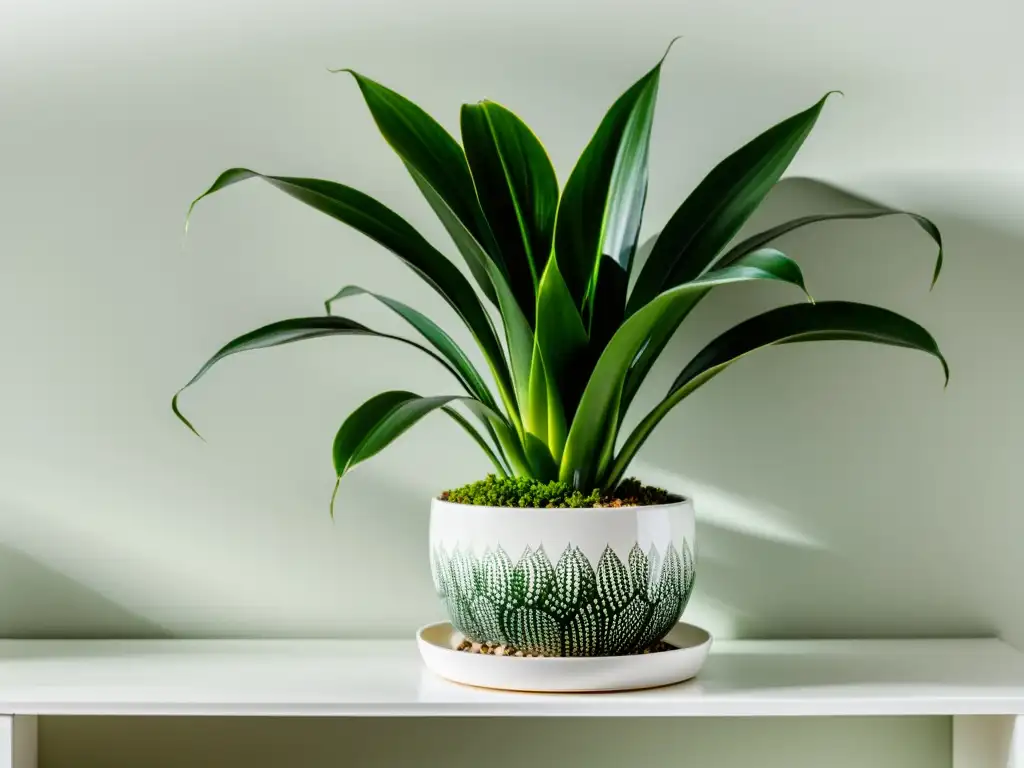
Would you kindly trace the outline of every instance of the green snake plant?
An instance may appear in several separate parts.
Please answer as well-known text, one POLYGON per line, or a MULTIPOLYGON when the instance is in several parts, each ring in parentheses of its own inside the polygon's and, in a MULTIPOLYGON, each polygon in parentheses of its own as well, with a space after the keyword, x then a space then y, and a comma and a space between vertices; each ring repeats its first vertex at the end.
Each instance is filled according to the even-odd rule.
MULTIPOLYGON (((895 214, 909 215, 939 246, 932 283, 942 267, 942 242, 937 227, 921 215, 886 209, 799 217, 733 243, 733 238, 779 180, 812 129, 830 94, 757 136, 715 166, 669 218, 635 276, 634 261, 647 192, 649 144, 661 69, 661 61, 614 101, 562 186, 539 139, 513 112, 491 100, 461 106, 461 144, 414 102, 349 69, 379 130, 443 224, 466 265, 468 275, 397 213, 359 190, 328 180, 268 175, 244 168, 225 170, 196 201, 236 183, 255 178, 359 231, 399 258, 448 303, 478 347, 489 378, 439 324, 416 309, 375 290, 348 285, 326 301, 327 313, 278 321, 237 337, 217 351, 185 386, 191 386, 219 361, 235 353, 331 335, 371 336, 400 342, 428 356, 452 374, 454 394, 438 395, 388 390, 369 399, 344 419, 333 441, 333 460, 338 481, 355 466, 374 456, 431 412, 441 411, 454 420, 485 453, 499 475, 563 481, 580 490, 613 490, 650 434, 678 403, 737 360, 767 346, 809 341, 856 340, 921 350, 935 356, 949 372, 933 337, 917 323, 881 307, 843 301, 810 301, 799 264, 769 244, 788 232, 828 219, 867 219, 895 214), (623 429, 624 418, 646 376, 690 312, 711 290, 749 281, 773 281, 798 293, 798 301, 747 319, 711 341, 685 364, 661 400, 630 430, 623 429), (334 310, 356 295, 372 297, 409 325, 408 337, 380 332, 334 310)), ((178 407, 179 390, 171 404, 176 415, 195 432, 178 407)))

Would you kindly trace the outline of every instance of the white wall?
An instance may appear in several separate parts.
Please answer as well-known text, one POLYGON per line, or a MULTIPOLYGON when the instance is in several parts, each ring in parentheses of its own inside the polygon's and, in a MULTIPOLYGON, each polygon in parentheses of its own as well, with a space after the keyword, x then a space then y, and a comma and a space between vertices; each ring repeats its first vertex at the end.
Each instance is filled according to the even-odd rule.
MULTIPOLYGON (((16 0, 0 8, 0 525, 0 635, 403 636, 437 615, 423 552, 429 494, 486 472, 487 465, 450 424, 431 419, 345 482, 335 524, 328 519, 331 437, 346 412, 379 389, 404 387, 439 393, 450 387, 443 374, 410 353, 368 340, 329 340, 231 359, 182 401, 210 443, 197 442, 170 416, 169 397, 217 346, 240 332, 283 316, 319 313, 321 299, 346 282, 384 289, 453 325, 452 315, 392 258, 353 233, 266 188, 242 185, 203 204, 183 245, 180 227, 187 202, 229 165, 339 179, 380 197, 441 244, 441 231, 372 125, 351 81, 324 68, 351 65, 405 92, 454 128, 459 102, 489 96, 517 109, 545 140, 563 180, 605 106, 657 57, 671 34, 686 35, 666 65, 654 143, 648 231, 653 233, 714 160, 760 129, 839 86, 847 97, 833 101, 793 171, 934 216, 947 237, 948 272, 930 295, 931 243, 905 221, 826 225, 790 236, 782 245, 804 262, 815 297, 871 300, 913 316, 934 331, 950 360, 954 377, 945 392, 934 360, 900 351, 837 344, 776 350, 735 367, 678 410, 650 444, 637 471, 697 496, 702 562, 691 618, 724 635, 899 635, 999 633, 1024 646, 1015 565, 1023 538, 1016 478, 1024 441, 1019 285, 1024 274, 1018 75, 1021 8, 993 0, 923 14, 924 0, 867 0, 854 6, 777 0, 702 4, 613 3, 345 2, 69 2, 16 0)), ((646 401, 666 385, 692 345, 784 293, 743 287, 708 300, 654 379, 646 401)), ((758 222, 855 203, 831 190, 798 180, 779 187, 758 222)), ((399 327, 372 306, 354 301, 350 310, 378 328, 399 327)))

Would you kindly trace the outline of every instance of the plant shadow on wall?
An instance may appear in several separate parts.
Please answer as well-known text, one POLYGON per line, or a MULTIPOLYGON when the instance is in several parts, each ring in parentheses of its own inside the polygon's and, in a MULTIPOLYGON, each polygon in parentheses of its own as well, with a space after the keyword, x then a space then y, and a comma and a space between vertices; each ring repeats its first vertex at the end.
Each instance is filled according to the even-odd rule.
MULTIPOLYGON (((919 272, 932 255, 908 222, 877 222, 868 227, 833 222, 783 238, 779 246, 803 264, 809 289, 818 296, 858 296, 920 317, 940 337, 954 371, 948 390, 934 384, 933 372, 923 359, 841 342, 812 350, 796 345, 749 358, 678 408, 644 446, 635 469, 653 482, 678 487, 697 498, 699 575, 691 614, 721 633, 742 636, 1023 636, 1024 628, 997 619, 1015 600, 1011 566, 1020 526, 1006 518, 1016 474, 1011 457, 1020 455, 1022 414, 1007 407, 1024 372, 1021 355, 1006 355, 1022 322, 1012 288, 1024 278, 1020 236, 985 227, 954 212, 930 211, 942 224, 947 247, 973 258, 951 261, 933 293, 920 288, 919 272)), ((653 403, 696 348, 739 313, 751 314, 777 302, 775 295, 757 290, 717 294, 694 313, 686 333, 675 336, 637 403, 653 403)), ((794 217, 874 206, 819 181, 787 178, 777 186, 749 227, 752 232, 794 217)))

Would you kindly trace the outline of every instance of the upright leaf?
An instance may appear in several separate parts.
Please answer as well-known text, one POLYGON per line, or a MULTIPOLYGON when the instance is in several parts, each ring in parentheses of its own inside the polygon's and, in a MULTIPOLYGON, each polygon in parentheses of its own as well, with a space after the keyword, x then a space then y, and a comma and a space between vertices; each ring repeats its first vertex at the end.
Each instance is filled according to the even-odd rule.
POLYGON ((702 349, 687 365, 673 383, 668 394, 641 422, 627 438, 608 475, 608 482, 614 484, 623 476, 639 448, 668 412, 684 398, 729 366, 754 351, 773 345, 812 341, 843 340, 859 341, 914 349, 931 354, 939 360, 948 382, 948 366, 932 336, 920 325, 898 314, 879 307, 850 302, 832 301, 815 304, 788 305, 755 316, 725 332, 702 349))
POLYGON ((413 341, 402 337, 378 332, 347 318, 334 316, 289 319, 273 323, 238 337, 222 347, 199 370, 172 398, 172 411, 193 432, 198 435, 193 425, 179 410, 178 399, 183 391, 197 382, 219 361, 234 354, 332 335, 359 335, 386 338, 404 343, 426 353, 439 362, 459 380, 459 374, 448 363, 432 351, 413 341))
POLYGON ((463 105, 461 113, 461 131, 466 154, 480 203, 487 220, 500 245, 511 288, 525 316, 532 323, 535 311, 533 299, 550 252, 559 193, 554 169, 543 147, 531 130, 512 112, 493 102, 484 101, 477 104, 463 105))
POLYGON ((706 270, 780 178, 811 131, 829 95, 828 93, 812 107, 774 126, 719 163, 682 204, 663 229, 629 297, 626 315, 634 313, 666 289, 692 280, 706 270))
POLYGON ((666 291, 625 322, 606 347, 591 375, 571 425, 560 467, 560 480, 573 483, 577 488, 591 488, 601 483, 613 453, 618 430, 622 390, 629 367, 654 329, 667 315, 690 308, 709 290, 718 285, 755 280, 781 281, 803 287, 803 280, 797 265, 784 257, 781 261, 767 262, 761 267, 737 265, 712 272, 698 279, 666 291))
POLYGON ((586 319, 599 327, 599 337, 609 336, 607 329, 616 327, 625 303, 625 294, 647 190, 647 152, 661 65, 660 61, 655 67, 626 91, 609 109, 566 183, 558 211, 555 230, 555 255, 568 288, 578 307, 585 308, 586 319))
POLYGON ((932 282, 933 287, 941 271, 943 260, 943 249, 940 231, 930 219, 915 213, 891 209, 875 209, 875 210, 828 214, 809 215, 785 222, 750 237, 737 244, 716 262, 716 266, 722 267, 730 265, 745 255, 794 230, 811 224, 833 220, 848 220, 871 219, 893 215, 905 215, 913 219, 938 245, 938 253, 933 273, 932 282))
MULTIPOLYGON (((548 401, 557 400, 559 410, 568 421, 572 419, 593 365, 587 333, 555 260, 550 260, 546 267, 539 287, 537 307, 537 327, 535 333, 535 342, 544 366, 548 401)), ((565 433, 553 436, 552 454, 559 460, 565 433)))
POLYGON ((498 302, 486 262, 494 262, 501 274, 506 274, 501 253, 480 207, 465 154, 451 135, 421 108, 396 92, 352 70, 345 69, 354 77, 375 122, 384 138, 404 162, 420 189, 429 188, 434 194, 425 196, 452 236, 481 289, 492 302, 498 302), (451 230, 456 221, 483 250, 468 248, 464 238, 458 237, 451 230), (441 202, 453 215, 454 221, 437 209, 441 202))
POLYGON ((242 168, 233 168, 222 173, 209 188, 191 204, 189 215, 200 200, 232 184, 252 178, 260 178, 276 188, 335 219, 351 226, 390 250, 440 294, 459 315, 480 347, 496 380, 503 399, 510 408, 513 419, 517 419, 515 395, 502 349, 489 318, 469 282, 453 264, 432 246, 405 220, 371 197, 339 183, 315 179, 271 176, 242 168))
POLYGON ((495 294, 505 334, 509 362, 518 408, 522 409, 526 396, 533 343, 533 334, 531 326, 522 311, 508 283, 496 264, 489 259, 477 241, 434 190, 414 172, 414 178, 420 186, 422 192, 434 205, 436 212, 463 253, 475 254, 478 262, 488 278, 495 294))

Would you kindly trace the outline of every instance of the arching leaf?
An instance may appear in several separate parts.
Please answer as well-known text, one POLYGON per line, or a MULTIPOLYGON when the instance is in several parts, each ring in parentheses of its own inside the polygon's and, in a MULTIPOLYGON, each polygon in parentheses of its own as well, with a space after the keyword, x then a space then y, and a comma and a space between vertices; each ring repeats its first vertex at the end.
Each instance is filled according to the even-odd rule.
POLYGON ((491 369, 506 404, 515 405, 514 392, 502 349, 489 318, 467 279, 453 264, 432 246, 405 220, 371 197, 354 189, 335 182, 306 178, 271 176, 243 168, 232 168, 222 173, 205 193, 199 196, 190 206, 189 215, 200 200, 232 184, 252 178, 260 178, 281 191, 338 220, 351 226, 390 250, 419 275, 452 306, 466 325, 481 349, 491 369))
POLYGON ((829 95, 827 94, 813 106, 772 127, 719 163, 680 206, 662 231, 629 297, 626 315, 633 314, 667 288, 685 283, 704 272, 778 181, 811 131, 829 95))
MULTIPOLYGON (((379 394, 367 401, 353 412, 340 427, 335 437, 332 454, 338 481, 355 466, 375 456, 423 418, 434 411, 458 402, 485 418, 500 422, 500 415, 476 399, 458 396, 421 397, 411 392, 392 391, 379 394)), ((332 515, 338 484, 331 502, 332 515)))
POLYGON ((943 250, 941 234, 938 228, 930 219, 915 213, 892 209, 876 209, 874 210, 841 213, 809 215, 785 222, 745 239, 732 248, 716 262, 715 267, 727 266, 743 256, 792 231, 811 224, 835 220, 856 220, 871 219, 895 215, 904 215, 913 219, 938 245, 938 252, 933 272, 932 285, 936 282, 941 271, 943 260, 943 250))
POLYGON ((178 399, 183 391, 194 384, 208 372, 216 363, 233 354, 333 335, 360 335, 391 339, 411 346, 431 356, 459 380, 459 375, 447 362, 430 350, 415 342, 405 338, 375 331, 355 321, 340 316, 323 316, 319 317, 297 318, 276 322, 245 334, 231 341, 216 352, 184 386, 172 397, 172 411, 195 435, 200 435, 187 418, 179 410, 178 399))
POLYGON ((850 340, 916 349, 935 356, 941 363, 948 382, 948 366, 932 336, 920 325, 894 312, 875 306, 849 302, 833 301, 815 304, 789 305, 760 314, 730 329, 711 342, 693 358, 676 379, 665 398, 640 423, 627 438, 608 475, 608 482, 614 484, 623 476, 635 454, 664 416, 684 398, 736 361, 755 351, 772 345, 812 341, 850 340))
POLYGON ((400 316, 422 335, 457 372, 468 392, 492 407, 496 407, 486 384, 470 360, 454 340, 439 326, 421 312, 401 302, 384 295, 372 292, 355 285, 350 285, 342 288, 325 302, 325 309, 329 315, 333 303, 347 297, 362 295, 370 296, 383 304, 400 316))
POLYGON ((570 428, 560 468, 560 479, 579 488, 593 488, 601 482, 611 461, 618 430, 622 390, 629 367, 654 329, 668 317, 691 309, 707 291, 719 285, 756 280, 782 281, 803 288, 803 279, 798 266, 783 256, 783 260, 767 261, 760 266, 734 266, 712 272, 693 281, 666 291, 625 322, 606 347, 591 375, 570 428))

